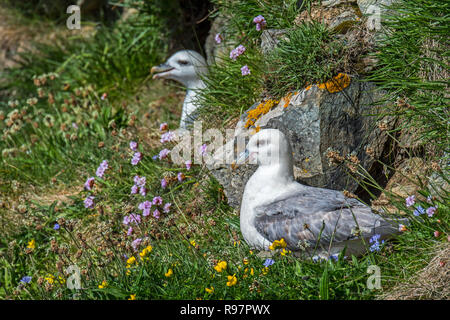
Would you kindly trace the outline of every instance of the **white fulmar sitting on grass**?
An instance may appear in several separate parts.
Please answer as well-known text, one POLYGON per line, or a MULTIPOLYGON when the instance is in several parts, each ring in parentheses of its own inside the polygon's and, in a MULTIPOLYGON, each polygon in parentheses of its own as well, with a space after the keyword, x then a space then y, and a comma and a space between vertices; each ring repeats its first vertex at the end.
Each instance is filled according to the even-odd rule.
POLYGON ((184 129, 195 120, 192 116, 193 112, 199 107, 194 102, 198 91, 206 87, 200 76, 207 74, 207 65, 205 59, 197 52, 190 50, 183 50, 175 53, 164 63, 151 69, 151 72, 154 73, 153 79, 170 79, 178 82, 184 85, 187 89, 186 97, 183 104, 180 124, 180 128, 184 129))
POLYGON ((393 223, 372 212, 370 208, 358 200, 344 197, 339 191, 306 186, 294 181, 292 153, 290 145, 284 134, 280 131, 275 129, 265 129, 252 136, 245 151, 238 160, 238 164, 249 158, 251 162, 256 161, 259 166, 257 170, 247 182, 243 196, 240 214, 240 227, 244 238, 251 247, 262 250, 268 250, 270 245, 276 240, 284 239, 288 249, 297 251, 302 247, 309 247, 309 252, 324 257, 339 253, 344 247, 348 247, 346 253, 358 255, 366 252, 361 237, 368 243, 369 238, 379 234, 381 239, 386 238, 398 232, 398 228, 394 227, 393 223))

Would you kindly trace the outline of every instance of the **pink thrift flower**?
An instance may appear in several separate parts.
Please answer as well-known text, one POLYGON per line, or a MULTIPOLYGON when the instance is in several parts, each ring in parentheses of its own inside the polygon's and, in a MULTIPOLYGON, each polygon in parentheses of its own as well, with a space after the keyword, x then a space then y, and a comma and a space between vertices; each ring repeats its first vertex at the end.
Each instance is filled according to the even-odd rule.
POLYGON ((201 146, 200 147, 199 151, 200 151, 202 156, 206 155, 207 149, 207 147, 206 143, 201 146))
POLYGON ((192 162, 189 160, 185 162, 186 169, 189 170, 190 170, 192 166, 192 162))
POLYGON ((131 187, 131 194, 137 194, 138 192, 138 186, 134 185, 131 187))
POLYGON ((143 210, 146 208, 150 208, 152 205, 153 204, 149 201, 147 200, 143 202, 138 205, 138 209, 143 210))
POLYGON ((102 178, 105 172, 109 167, 108 163, 105 159, 99 166, 96 171, 96 173, 97 177, 102 178))
POLYGON ((141 177, 136 175, 133 179, 133 180, 136 185, 136 186, 141 187, 145 186, 146 182, 146 177, 141 177))
POLYGON ((161 181, 161 186, 164 190, 166 188, 168 184, 166 179, 164 177, 161 181))
POLYGON ((251 71, 250 73, 250 70, 247 65, 245 65, 241 68, 241 72, 242 76, 250 75, 251 71))
POLYGON ((92 190, 93 185, 94 187, 95 178, 93 177, 91 177, 87 179, 84 185, 84 188, 87 190, 92 190))
POLYGON ((167 158, 167 157, 170 152, 170 150, 166 149, 164 149, 160 151, 159 156, 158 156, 160 160, 167 158))
POLYGON ((165 213, 169 213, 172 205, 171 203, 166 203, 163 208, 163 212, 165 213))
POLYGON ((138 143, 134 141, 131 141, 129 147, 130 145, 130 149, 133 151, 137 151, 138 145, 138 143))
POLYGON ((160 213, 158 209, 155 209, 153 213, 153 217, 157 219, 161 218, 160 217, 160 213))
POLYGON ((406 198, 406 206, 409 207, 415 204, 415 197, 416 196, 412 195, 406 198))
POLYGON ((93 201, 95 197, 91 196, 89 196, 84 200, 84 204, 85 208, 92 209, 94 206, 94 201, 93 201))
POLYGON ((230 52, 230 58, 234 61, 236 61, 237 58, 244 53, 246 49, 243 45, 240 45, 234 49, 230 52))
POLYGON ((140 244, 141 244, 142 240, 143 239, 137 238, 139 239, 135 239, 132 243, 133 244, 131 244, 134 250, 136 251, 140 244))
POLYGON ((105 100, 107 97, 107 93, 103 93, 101 97, 101 100, 105 100))
POLYGON ((145 217, 149 216, 150 214, 150 208, 144 208, 143 211, 142 215, 145 217))
POLYGON ((222 42, 222 35, 221 37, 220 33, 218 33, 214 36, 216 37, 214 38, 216 43, 219 44, 222 42))
POLYGON ((161 123, 160 126, 160 131, 164 131, 168 129, 168 124, 164 122, 165 123, 161 123))
POLYGON ((404 232, 408 230, 407 229, 405 225, 401 224, 399 224, 399 230, 400 232, 404 232))
POLYGON ((439 237, 441 233, 438 231, 434 231, 434 237, 438 238, 439 237))
POLYGON ((133 165, 137 165, 142 159, 142 154, 140 152, 136 152, 136 154, 135 152, 131 161, 132 166, 133 165))
POLYGON ((140 187, 139 193, 141 194, 139 195, 146 196, 147 192, 147 189, 144 187, 140 187))
POLYGON ((426 211, 426 212, 429 217, 431 217, 435 214, 436 210, 436 208, 434 207, 429 207, 426 211))
POLYGON ((161 137, 160 141, 161 143, 165 143, 173 141, 175 139, 175 135, 172 131, 168 131, 168 132, 162 134, 161 137))
POLYGON ((152 203, 154 205, 162 205, 163 201, 163 199, 159 196, 157 196, 153 198, 152 203))
POLYGON ((132 234, 133 230, 132 226, 131 228, 130 226, 127 232, 127 236, 130 236, 132 234))
POLYGON ((181 182, 185 179, 185 175, 183 173, 179 172, 177 176, 178 181, 181 182))

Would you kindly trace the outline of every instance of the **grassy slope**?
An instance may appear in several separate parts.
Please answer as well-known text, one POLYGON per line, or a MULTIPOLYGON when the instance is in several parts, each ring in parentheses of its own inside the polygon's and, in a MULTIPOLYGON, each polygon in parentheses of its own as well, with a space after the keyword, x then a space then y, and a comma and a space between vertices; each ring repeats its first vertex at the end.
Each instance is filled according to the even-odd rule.
MULTIPOLYGON (((180 101, 179 88, 145 80, 146 75, 137 69, 131 69, 130 77, 137 80, 125 90, 114 89, 115 78, 107 75, 116 73, 116 69, 111 67, 101 79, 85 74, 78 79, 86 78, 103 84, 86 98, 91 105, 100 104, 103 110, 120 110, 123 101, 127 104, 126 121, 136 116, 133 126, 127 122, 126 131, 111 127, 110 118, 92 122, 86 128, 86 135, 72 142, 57 141, 49 147, 50 138, 30 156, 23 154, 4 161, 1 169, 7 179, 1 183, 3 206, 0 210, 1 241, 0 246, 0 297, 20 299, 40 298, 47 299, 72 297, 73 293, 64 283, 68 278, 64 271, 70 265, 75 264, 81 269, 84 289, 77 293, 78 298, 104 299, 109 298, 128 299, 132 294, 141 299, 192 299, 196 298, 211 299, 366 299, 375 297, 378 292, 367 289, 367 266, 375 263, 381 268, 384 290, 405 280, 429 262, 434 245, 433 232, 437 227, 444 234, 439 238, 444 242, 448 224, 448 209, 442 204, 435 218, 423 222, 415 221, 410 231, 394 242, 387 244, 381 252, 369 253, 363 258, 315 263, 309 259, 302 261, 289 255, 274 254, 274 264, 267 269, 262 266, 265 260, 250 250, 240 236, 238 215, 227 205, 220 187, 206 172, 204 167, 194 166, 191 170, 175 166, 168 161, 151 159, 163 148, 159 141, 159 123, 166 121, 171 129, 177 127, 180 101), (173 204, 169 213, 162 213, 158 220, 150 216, 128 237, 126 233, 128 228, 122 224, 124 216, 138 211, 138 204, 146 199, 151 200, 155 196, 161 196, 164 202, 173 204), (86 178, 94 175, 98 165, 106 158, 110 166, 103 179, 96 179, 93 192, 82 191, 82 186, 86 178), (148 196, 129 195, 134 175, 146 176, 148 196), (139 141, 144 158, 136 167, 129 164, 132 154, 128 145, 130 140, 139 141), (70 196, 48 205, 29 193, 57 194, 62 191, 70 196), (90 194, 95 195, 95 209, 85 209, 82 201, 90 194), (131 246, 132 239, 147 237, 136 252, 131 246), (227 261, 227 268, 220 272, 214 269, 219 260, 227 261), (23 286, 18 283, 25 274, 33 277, 31 283, 23 286), (152 245, 152 250, 143 260, 139 254, 148 245, 152 245), (163 177, 170 181, 168 188, 163 189, 160 182, 163 177), (175 178, 180 171, 186 176, 181 183, 175 178), (99 96, 105 91, 112 94, 103 101, 99 96), (26 249, 32 239, 36 242, 34 249, 26 249), (57 221, 61 225, 59 230, 52 229, 57 221), (55 157, 45 158, 50 149, 55 157), (211 294, 204 289, 214 287, 211 294), (102 148, 97 147, 99 142, 105 143, 102 148), (231 285, 234 274, 237 282, 231 285), (138 83, 140 90, 132 90, 138 83), (136 262, 127 259, 136 256, 136 262), (435 221, 441 219, 441 226, 435 221), (98 288, 105 281, 104 288, 98 288), (170 268, 174 274, 167 273, 170 268)), ((93 64, 108 59, 99 48, 91 51, 92 45, 87 45, 84 53, 93 64)), ((59 102, 72 95, 79 84, 75 84, 68 91, 52 89, 60 95, 59 102)), ((34 90, 31 77, 32 73, 28 70, 23 77, 34 90)), ((244 98, 251 101, 260 93, 251 90, 244 98)), ((117 61, 124 60, 124 51, 119 50, 119 55, 112 58, 117 61)), ((401 198, 396 205, 408 212, 401 198)), ((230 77, 231 81, 242 81, 239 75, 230 77)), ((258 10, 243 11, 252 17, 258 10)), ((224 101, 234 98, 227 95, 225 86, 224 101)), ((105 43, 111 43, 109 36, 104 36, 105 43)), ((72 79, 70 73, 61 83, 72 79)), ((228 112, 235 114, 240 112, 239 108, 228 112)), ((46 105, 45 98, 39 104, 46 105)), ((250 39, 245 45, 252 46, 250 39)))

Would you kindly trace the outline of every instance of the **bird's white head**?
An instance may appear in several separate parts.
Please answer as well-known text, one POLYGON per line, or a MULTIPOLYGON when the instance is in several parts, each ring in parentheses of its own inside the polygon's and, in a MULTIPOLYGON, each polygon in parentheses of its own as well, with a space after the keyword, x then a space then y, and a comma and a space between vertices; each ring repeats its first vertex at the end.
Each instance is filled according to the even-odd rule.
POLYGON ((238 163, 244 161, 248 158, 250 163, 256 163, 260 166, 264 166, 281 165, 291 172, 292 168, 292 153, 290 143, 284 134, 280 131, 276 129, 263 129, 251 137, 243 154, 238 161, 238 163))
POLYGON ((158 66, 153 66, 150 73, 154 74, 153 79, 170 79, 179 82, 188 88, 195 88, 199 86, 199 83, 202 83, 201 77, 207 73, 207 67, 206 60, 197 52, 190 50, 183 50, 175 53, 164 63, 158 66))

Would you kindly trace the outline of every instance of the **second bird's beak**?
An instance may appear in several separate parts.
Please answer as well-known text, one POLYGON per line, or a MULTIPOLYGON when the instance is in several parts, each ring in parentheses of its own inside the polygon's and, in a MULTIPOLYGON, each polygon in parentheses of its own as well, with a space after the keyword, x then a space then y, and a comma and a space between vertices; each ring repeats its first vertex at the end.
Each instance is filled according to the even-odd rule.
POLYGON ((152 67, 150 72, 152 73, 150 74, 154 74, 152 78, 155 79, 160 78, 162 73, 170 71, 175 68, 165 63, 161 64, 162 65, 152 67))
POLYGON ((249 157, 249 153, 248 149, 245 149, 238 157, 231 165, 232 169, 234 170, 240 165, 244 164, 247 160, 249 157))

